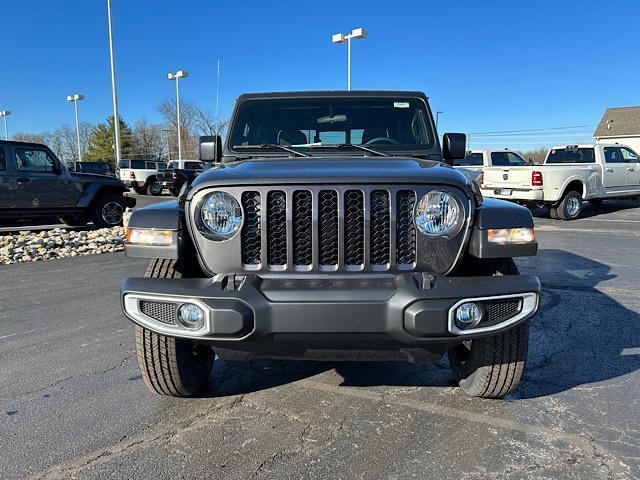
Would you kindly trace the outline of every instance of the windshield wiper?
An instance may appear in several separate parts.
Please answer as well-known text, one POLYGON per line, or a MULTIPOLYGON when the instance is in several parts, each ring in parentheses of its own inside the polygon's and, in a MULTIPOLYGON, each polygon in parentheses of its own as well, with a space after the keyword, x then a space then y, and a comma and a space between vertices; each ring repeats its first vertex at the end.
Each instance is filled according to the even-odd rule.
POLYGON ((302 157, 309 157, 312 155, 307 154, 285 146, 277 144, 261 144, 257 145, 235 145, 231 148, 236 149, 272 149, 277 148, 302 157))
POLYGON ((313 145, 309 148, 330 148, 343 149, 351 147, 367 152, 375 154, 379 156, 389 157, 390 155, 364 146, 359 144, 343 143, 344 144, 326 145, 313 145))

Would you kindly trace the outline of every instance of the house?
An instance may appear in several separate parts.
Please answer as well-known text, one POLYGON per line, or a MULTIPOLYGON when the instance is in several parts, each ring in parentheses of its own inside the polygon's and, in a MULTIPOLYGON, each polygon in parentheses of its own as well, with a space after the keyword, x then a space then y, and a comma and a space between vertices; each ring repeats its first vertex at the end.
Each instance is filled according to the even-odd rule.
POLYGON ((627 145, 636 151, 640 153, 640 106, 630 107, 608 108, 605 112, 598 126, 593 135, 598 143, 618 143, 627 145))

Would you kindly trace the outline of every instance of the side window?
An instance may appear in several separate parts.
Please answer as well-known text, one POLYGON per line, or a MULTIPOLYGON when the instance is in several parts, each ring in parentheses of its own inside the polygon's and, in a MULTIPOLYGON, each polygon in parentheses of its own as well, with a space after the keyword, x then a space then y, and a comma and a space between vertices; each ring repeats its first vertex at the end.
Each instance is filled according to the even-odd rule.
POLYGON ((636 153, 629 149, 621 146, 620 150, 622 158, 625 163, 635 163, 640 162, 640 159, 636 153))
POLYGON ((174 169, 178 167, 178 166, 177 162, 173 161, 171 161, 167 166, 168 169, 174 169))
POLYGON ((0 171, 2 171, 6 170, 6 161, 4 152, 4 148, 0 146, 0 171))
POLYGON ((505 152, 492 152, 491 155, 491 162, 492 166, 509 166, 509 164, 505 154, 505 152))
POLYGON ((604 150, 605 162, 609 164, 613 164, 622 163, 622 160, 619 149, 615 147, 605 147, 604 150))
POLYGON ((37 149, 15 148, 17 169, 21 171, 39 173, 53 173, 54 171, 55 160, 44 150, 37 149))

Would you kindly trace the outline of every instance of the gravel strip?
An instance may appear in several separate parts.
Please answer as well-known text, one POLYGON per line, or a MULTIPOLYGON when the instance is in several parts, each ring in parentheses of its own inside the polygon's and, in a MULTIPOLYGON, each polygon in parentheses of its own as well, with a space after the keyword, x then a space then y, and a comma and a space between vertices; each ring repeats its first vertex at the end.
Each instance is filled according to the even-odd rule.
POLYGON ((116 252, 124 249, 124 240, 125 230, 122 226, 88 231, 83 230, 79 231, 60 228, 39 232, 21 231, 17 234, 12 234, 0 236, 0 264, 11 264, 77 256, 116 252))

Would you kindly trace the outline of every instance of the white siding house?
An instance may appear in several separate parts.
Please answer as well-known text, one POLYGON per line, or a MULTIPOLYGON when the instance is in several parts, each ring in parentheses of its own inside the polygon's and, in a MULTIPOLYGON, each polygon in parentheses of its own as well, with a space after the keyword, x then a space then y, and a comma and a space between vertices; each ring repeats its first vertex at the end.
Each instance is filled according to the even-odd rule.
POLYGON ((605 112, 598 126, 593 135, 598 143, 618 143, 627 145, 640 154, 640 106, 633 107, 609 108, 605 112))

